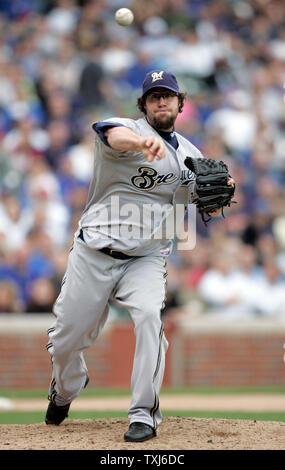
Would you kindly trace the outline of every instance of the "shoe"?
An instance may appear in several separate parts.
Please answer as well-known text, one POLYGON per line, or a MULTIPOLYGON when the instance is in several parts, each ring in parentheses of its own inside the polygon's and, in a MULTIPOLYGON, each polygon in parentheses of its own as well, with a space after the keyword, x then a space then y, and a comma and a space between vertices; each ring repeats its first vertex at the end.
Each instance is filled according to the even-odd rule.
MULTIPOLYGON (((67 404, 68 405, 59 406, 55 404, 55 397, 56 393, 54 390, 53 392, 49 397, 50 402, 47 409, 45 420, 46 424, 50 424, 59 425, 68 415, 69 408, 71 403, 67 404)), ((86 378, 86 380, 84 386, 84 388, 86 388, 89 382, 89 377, 87 373, 86 378)))
POLYGON ((47 410, 45 418, 45 423, 49 425, 50 424, 58 425, 68 416, 68 412, 70 407, 70 404, 69 404, 62 406, 58 406, 50 400, 47 410))
POLYGON ((131 423, 128 430, 124 435, 124 440, 130 442, 142 442, 152 438, 156 436, 156 432, 151 426, 141 422, 135 422, 131 423))

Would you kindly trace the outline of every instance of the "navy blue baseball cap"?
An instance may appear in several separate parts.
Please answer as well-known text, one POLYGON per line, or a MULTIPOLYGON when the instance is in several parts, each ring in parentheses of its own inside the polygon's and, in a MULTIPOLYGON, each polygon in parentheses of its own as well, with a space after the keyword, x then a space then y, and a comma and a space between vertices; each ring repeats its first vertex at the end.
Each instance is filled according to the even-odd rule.
POLYGON ((176 93, 179 93, 179 88, 176 77, 172 73, 165 71, 161 71, 155 70, 157 71, 152 71, 147 74, 143 82, 142 89, 142 97, 151 89, 159 87, 166 88, 176 93))

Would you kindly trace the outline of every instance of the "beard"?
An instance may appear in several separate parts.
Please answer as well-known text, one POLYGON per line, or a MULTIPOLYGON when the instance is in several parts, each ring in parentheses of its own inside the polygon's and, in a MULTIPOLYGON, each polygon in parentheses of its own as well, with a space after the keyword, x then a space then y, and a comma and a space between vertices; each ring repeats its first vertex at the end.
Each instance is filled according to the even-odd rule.
POLYGON ((154 116, 152 120, 152 126, 157 129, 162 131, 170 129, 172 129, 174 126, 175 121, 177 116, 167 116, 163 118, 154 116))

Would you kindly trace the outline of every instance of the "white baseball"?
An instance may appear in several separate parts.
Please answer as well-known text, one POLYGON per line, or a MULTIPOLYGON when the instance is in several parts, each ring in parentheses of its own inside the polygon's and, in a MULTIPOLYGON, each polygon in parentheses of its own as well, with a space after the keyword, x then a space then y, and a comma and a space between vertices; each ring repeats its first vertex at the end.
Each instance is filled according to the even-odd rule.
POLYGON ((134 20, 134 16, 131 10, 127 8, 121 8, 117 10, 115 14, 115 18, 116 22, 122 26, 126 26, 130 25, 133 21, 134 20))

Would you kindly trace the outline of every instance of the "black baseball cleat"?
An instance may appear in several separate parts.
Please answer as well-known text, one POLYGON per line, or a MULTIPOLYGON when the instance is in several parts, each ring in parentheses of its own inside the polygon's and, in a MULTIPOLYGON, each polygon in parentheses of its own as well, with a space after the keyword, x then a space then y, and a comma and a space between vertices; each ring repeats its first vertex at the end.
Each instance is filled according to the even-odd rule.
MULTIPOLYGON (((55 398, 56 394, 55 389, 49 397, 50 402, 48 406, 46 414, 45 419, 46 424, 50 424, 59 425, 67 416, 68 418, 68 413, 71 403, 61 406, 56 405, 55 402, 55 398)), ((84 386, 84 388, 86 388, 89 382, 89 377, 87 373, 86 375, 86 380, 84 386)))
POLYGON ((156 436, 156 432, 150 425, 140 422, 135 422, 131 423, 128 430, 124 435, 124 440, 130 442, 142 442, 150 439, 156 436))
POLYGON ((45 423, 49 425, 51 424, 55 425, 59 425, 68 415, 69 407, 70 409, 70 404, 69 404, 62 406, 58 406, 50 400, 47 410, 45 418, 45 423))

